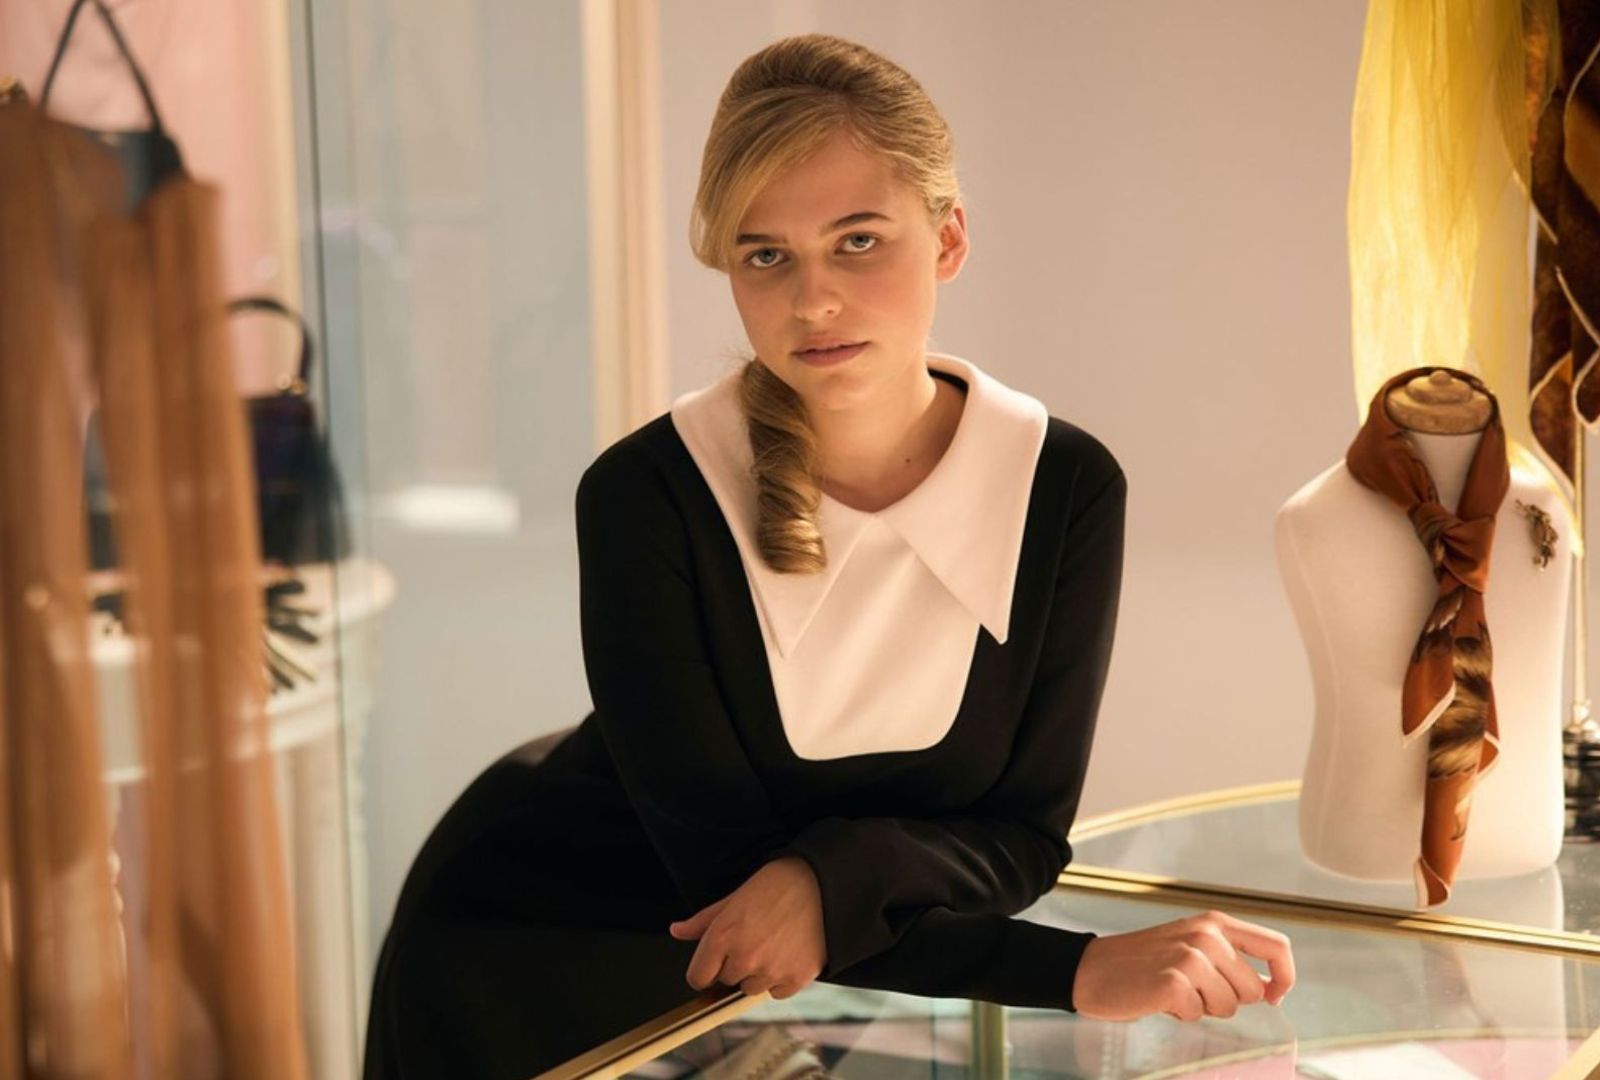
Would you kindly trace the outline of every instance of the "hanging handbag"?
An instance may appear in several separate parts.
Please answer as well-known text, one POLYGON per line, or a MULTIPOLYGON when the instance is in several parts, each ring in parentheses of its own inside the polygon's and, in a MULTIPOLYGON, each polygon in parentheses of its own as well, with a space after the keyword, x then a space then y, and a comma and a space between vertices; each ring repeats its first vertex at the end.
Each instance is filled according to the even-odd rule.
POLYGON ((40 112, 46 112, 50 93, 84 3, 92 2, 132 76, 149 115, 151 125, 148 129, 118 130, 99 130, 56 121, 113 152, 121 163, 124 180, 124 210, 130 212, 166 178, 182 171, 183 163, 177 145, 167 134, 144 73, 130 51, 114 19, 100 0, 77 0, 69 12, 41 89, 37 106, 40 112))
MULTIPOLYGON (((338 560, 349 556, 351 547, 341 488, 324 432, 319 429, 308 389, 314 355, 311 333, 303 318, 279 301, 262 295, 232 300, 229 313, 265 312, 294 321, 300 333, 300 347, 296 374, 283 378, 274 392, 245 398, 256 482, 262 561, 290 566, 338 560)), ((86 435, 85 462, 85 493, 92 569, 103 570, 117 566, 110 496, 96 414, 91 414, 86 435)))
POLYGON ((319 428, 308 390, 313 360, 312 334, 303 317, 272 297, 250 296, 231 301, 229 313, 260 312, 274 314, 293 321, 301 334, 297 373, 280 381, 276 392, 246 398, 257 480, 263 560, 290 566, 340 560, 350 553, 349 529, 344 514, 342 491, 324 432, 319 428))

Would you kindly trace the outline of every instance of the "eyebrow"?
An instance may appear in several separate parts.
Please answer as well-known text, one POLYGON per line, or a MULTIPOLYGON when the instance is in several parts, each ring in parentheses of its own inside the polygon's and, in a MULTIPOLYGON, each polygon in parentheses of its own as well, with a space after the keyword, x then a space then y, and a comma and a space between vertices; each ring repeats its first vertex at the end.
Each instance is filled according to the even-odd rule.
MULTIPOLYGON (((870 221, 893 221, 887 215, 874 211, 861 211, 847 215, 820 229, 818 233, 819 236, 853 225, 870 221)), ((736 245, 755 243, 783 243, 783 238, 774 235, 754 233, 744 233, 737 236, 736 245)))

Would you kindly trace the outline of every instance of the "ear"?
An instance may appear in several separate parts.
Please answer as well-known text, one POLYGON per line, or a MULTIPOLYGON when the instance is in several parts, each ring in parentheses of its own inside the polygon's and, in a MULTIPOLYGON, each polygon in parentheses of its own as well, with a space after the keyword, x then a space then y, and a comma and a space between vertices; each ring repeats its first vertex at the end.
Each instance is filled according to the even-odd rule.
POLYGON ((937 257, 935 270, 937 280, 942 283, 954 280, 965 261, 970 249, 964 207, 958 199, 953 205, 938 230, 939 253, 937 257))

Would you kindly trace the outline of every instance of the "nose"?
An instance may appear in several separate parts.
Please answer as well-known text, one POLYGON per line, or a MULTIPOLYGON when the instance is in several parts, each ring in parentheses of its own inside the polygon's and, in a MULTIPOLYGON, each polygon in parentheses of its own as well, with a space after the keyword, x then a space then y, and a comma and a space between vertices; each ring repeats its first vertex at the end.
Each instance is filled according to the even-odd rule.
POLYGON ((805 323, 814 323, 828 320, 839 313, 840 297, 833 280, 825 267, 814 265, 801 265, 793 277, 794 285, 793 312, 796 320, 805 323))

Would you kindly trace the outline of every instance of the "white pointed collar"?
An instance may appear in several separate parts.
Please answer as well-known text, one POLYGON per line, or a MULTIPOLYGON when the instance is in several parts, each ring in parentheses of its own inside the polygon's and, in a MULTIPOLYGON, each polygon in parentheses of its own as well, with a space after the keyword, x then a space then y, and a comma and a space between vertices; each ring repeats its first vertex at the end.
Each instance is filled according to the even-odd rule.
POLYGON ((950 594, 1002 644, 1007 640, 1015 580, 1033 479, 1048 423, 1048 411, 1039 400, 1004 385, 968 361, 945 353, 927 353, 928 367, 956 375, 967 383, 966 401, 954 438, 931 473, 910 494, 876 513, 854 509, 823 493, 817 519, 828 551, 828 567, 816 575, 778 573, 760 558, 756 542, 756 487, 749 473, 753 457, 738 395, 738 368, 705 387, 677 397, 670 408, 671 420, 715 496, 738 545, 761 616, 781 657, 790 658, 865 530, 874 518, 896 531, 950 594))

